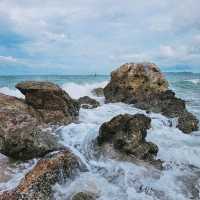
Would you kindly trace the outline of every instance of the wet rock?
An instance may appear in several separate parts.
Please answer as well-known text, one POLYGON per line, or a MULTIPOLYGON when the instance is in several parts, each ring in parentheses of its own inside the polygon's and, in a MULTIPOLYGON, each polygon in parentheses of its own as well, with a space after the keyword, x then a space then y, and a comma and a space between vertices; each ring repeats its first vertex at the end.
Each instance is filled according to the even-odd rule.
POLYGON ((175 117, 179 118, 179 127, 183 132, 188 133, 193 130, 193 131, 198 129, 198 120, 190 112, 190 115, 186 109, 185 101, 176 97, 173 91, 169 90, 167 81, 159 69, 155 64, 147 63, 136 64, 136 63, 122 65, 122 66, 116 70, 112 72, 111 76, 111 80, 108 84, 104 89, 105 98, 107 102, 122 102, 130 104, 134 104, 136 107, 149 111, 160 113, 168 117, 175 117), (188 113, 187 115, 193 116, 188 118, 188 122, 184 124, 185 120, 181 116, 186 113, 188 113))
POLYGON ((42 130, 45 126, 40 122, 37 112, 35 112, 33 108, 24 103, 24 101, 16 98, 1 94, 0 95, 0 152, 5 155, 16 159, 25 160, 34 158, 42 156, 51 151, 53 151, 61 148, 61 145, 57 142, 57 138, 46 130, 42 130))
POLYGON ((104 94, 106 98, 109 102, 119 102, 119 101, 127 103, 135 103, 145 99, 148 95, 154 93, 158 93, 166 91, 168 88, 168 82, 167 82, 157 66, 153 64, 149 63, 138 64, 134 63, 129 63, 131 64, 127 64, 123 65, 119 68, 111 73, 111 80, 108 84, 104 89, 104 94))
POLYGON ((177 127, 185 133, 190 133, 194 131, 198 130, 198 124, 199 122, 195 116, 188 112, 183 112, 185 113, 182 113, 178 120, 178 124, 177 127))
POLYGON ((92 90, 92 94, 97 95, 95 96, 100 97, 104 96, 104 89, 102 88, 96 88, 92 90))
POLYGON ((84 96, 84 97, 79 98, 79 100, 78 100, 80 105, 81 105, 82 108, 89 109, 98 108, 96 107, 100 106, 100 103, 94 99, 93 99, 88 96, 84 96))
POLYGON ((75 196, 74 194, 70 200, 96 200, 97 199, 95 194, 88 192, 78 192, 80 193, 76 193, 75 196))
POLYGON ((27 82, 22 82, 16 85, 16 88, 20 90, 25 96, 25 102, 29 105, 33 107, 40 115, 43 121, 43 122, 47 123, 56 124, 68 124, 74 121, 78 116, 79 110, 79 106, 78 102, 74 100, 63 90, 57 85, 53 83, 47 82, 25 81, 27 82))
POLYGON ((48 200, 53 199, 53 194, 52 187, 57 183, 63 183, 66 178, 71 178, 76 175, 78 171, 85 171, 86 169, 79 159, 72 153, 68 149, 52 153, 47 155, 37 163, 35 167, 28 173, 16 188, 11 191, 7 191, 0 194, 0 200, 11 200, 9 199, 16 200, 27 199, 48 200))
POLYGON ((147 133, 147 129, 149 129, 151 125, 151 119, 148 117, 142 114, 138 114, 134 115, 124 114, 126 115, 119 115, 115 117, 108 122, 104 123, 100 128, 99 133, 99 135, 97 139, 98 145, 103 146, 107 144, 111 144, 115 150, 119 151, 119 152, 129 156, 134 157, 138 159, 148 161, 152 161, 154 160, 154 156, 156 156, 158 151, 158 147, 154 144, 145 140, 147 133))

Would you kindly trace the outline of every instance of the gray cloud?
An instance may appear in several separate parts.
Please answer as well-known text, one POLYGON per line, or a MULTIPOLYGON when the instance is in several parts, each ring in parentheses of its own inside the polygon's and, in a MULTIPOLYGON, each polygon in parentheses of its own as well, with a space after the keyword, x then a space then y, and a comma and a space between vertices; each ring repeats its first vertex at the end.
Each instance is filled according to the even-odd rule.
POLYGON ((4 55, 2 49, 6 50, 2 43, 0 46, 0 56, 14 57, 22 59, 24 63, 35 67, 39 66, 46 67, 59 67, 63 69, 66 67, 69 73, 75 73, 77 68, 82 72, 89 72, 96 71, 102 73, 108 72, 114 67, 124 62, 139 61, 152 61, 167 66, 179 64, 188 64, 196 66, 200 64, 200 52, 198 47, 200 22, 199 23, 200 14, 199 10, 200 6, 199 0, 181 0, 183 1, 173 0, 164 1, 156 0, 128 0, 124 1, 118 0, 76 0, 72 1, 62 0, 45 0, 41 1, 37 0, 1 0, 0 5, 0 23, 7 27, 8 31, 13 32, 27 40, 16 45, 20 53, 10 49, 11 55, 4 55))

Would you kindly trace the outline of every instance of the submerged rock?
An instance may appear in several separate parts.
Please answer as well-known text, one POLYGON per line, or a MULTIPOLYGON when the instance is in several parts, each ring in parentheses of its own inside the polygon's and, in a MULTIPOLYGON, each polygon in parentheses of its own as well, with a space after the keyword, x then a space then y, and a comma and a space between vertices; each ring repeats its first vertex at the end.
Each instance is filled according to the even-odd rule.
POLYGON ((76 157, 73 153, 66 149, 61 151, 52 153, 47 155, 37 163, 35 167, 28 173, 16 188, 11 191, 7 191, 0 194, 0 200, 10 200, 10 199, 14 200, 27 199, 48 200, 53 199, 53 194, 52 187, 57 183, 63 183, 66 178, 72 178, 79 171, 85 171, 86 167, 81 163, 80 159, 76 157))
POLYGON ((97 199, 95 194, 88 192, 81 192, 74 194, 71 198, 70 200, 96 200, 97 199))
POLYGON ((141 109, 146 109, 144 110, 160 113, 168 117, 175 117, 179 118, 178 122, 178 126, 183 132, 188 133, 192 131, 198 130, 198 121, 195 116, 188 112, 186 109, 185 101, 176 97, 173 91, 169 90, 167 81, 159 69, 155 64, 147 63, 136 64, 136 63, 122 65, 122 66, 116 70, 112 72, 111 76, 111 80, 108 84, 104 89, 105 98, 107 102, 122 102, 132 104, 141 109), (183 115, 186 116, 191 116, 186 120, 188 120, 186 125, 183 115))
POLYGON ((46 126, 40 122, 37 111, 36 113, 33 108, 24 103, 24 101, 16 98, 1 94, 0 95, 0 152, 5 155, 17 159, 24 160, 31 159, 37 157, 43 156, 47 153, 61 148, 58 142, 56 137, 45 130, 42 129, 46 126))
POLYGON ((104 96, 104 89, 102 88, 96 88, 92 90, 92 94, 97 95, 95 96, 100 97, 104 96))
POLYGON ((16 85, 16 88, 20 90, 25 96, 25 100, 27 104, 33 107, 40 115, 42 119, 45 123, 58 124, 68 124, 72 122, 78 117, 79 111, 79 106, 78 102, 74 100, 63 90, 57 85, 53 83, 49 82, 48 82, 47 82, 25 81, 27 82, 22 82, 16 85))
POLYGON ((154 144, 145 140, 147 133, 147 129, 149 129, 151 125, 151 119, 148 117, 142 114, 138 114, 134 115, 125 114, 123 115, 119 115, 115 117, 108 122, 104 123, 100 128, 99 133, 99 135, 97 139, 98 145, 107 147, 107 144, 111 144, 112 147, 119 152, 129 156, 134 157, 141 160, 150 161, 154 161, 154 156, 156 156, 158 151, 158 147, 154 144))
POLYGON ((100 103, 94 99, 93 99, 88 96, 84 96, 84 97, 79 98, 79 100, 78 100, 80 105, 82 106, 80 107, 87 109, 91 109, 96 108, 100 106, 100 103))

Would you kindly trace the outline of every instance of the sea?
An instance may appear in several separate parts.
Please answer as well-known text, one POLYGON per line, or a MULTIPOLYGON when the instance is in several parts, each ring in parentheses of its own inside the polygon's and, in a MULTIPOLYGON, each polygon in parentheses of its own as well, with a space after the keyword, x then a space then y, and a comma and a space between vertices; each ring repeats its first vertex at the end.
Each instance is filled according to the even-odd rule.
MULTIPOLYGON (((92 94, 91 90, 98 87, 104 87, 108 82, 111 76, 103 75, 74 76, 64 75, 29 75, 25 76, 0 76, 0 93, 3 93, 21 98, 25 98, 15 87, 16 83, 27 80, 50 81, 59 85, 74 98, 76 99, 82 96, 90 96, 96 99, 101 103, 100 107, 93 109, 80 109, 79 123, 73 123, 69 125, 60 127, 55 132, 59 137, 61 143, 70 148, 86 165, 89 171, 80 173, 74 180, 68 180, 63 185, 54 185, 54 199, 59 200, 65 200, 69 199, 71 195, 77 192, 84 191, 95 193, 100 200, 187 200, 191 199, 196 200, 200 200, 200 131, 194 132, 188 135, 183 133, 176 128, 176 120, 166 118, 160 114, 152 113, 148 114, 152 120, 152 127, 148 131, 147 140, 156 144, 160 148, 156 159, 161 159, 163 162, 164 169, 160 171, 148 165, 144 165, 122 161, 118 161, 103 157, 97 157, 94 146, 94 140, 98 135, 101 124, 109 120, 119 114, 130 113, 128 114, 145 113, 145 111, 138 109, 131 105, 127 105, 122 103, 116 103, 104 104, 104 97, 97 97, 92 94), (170 126, 169 120, 173 122, 173 126, 170 126)), ((170 84, 170 88, 175 91, 177 96, 183 99, 187 102, 187 107, 200 121, 200 74, 181 72, 183 73, 164 73, 170 84)), ((38 160, 36 159, 26 162, 18 162, 11 160, 0 154, 0 191, 2 191, 14 188, 28 171, 34 167, 38 160)))

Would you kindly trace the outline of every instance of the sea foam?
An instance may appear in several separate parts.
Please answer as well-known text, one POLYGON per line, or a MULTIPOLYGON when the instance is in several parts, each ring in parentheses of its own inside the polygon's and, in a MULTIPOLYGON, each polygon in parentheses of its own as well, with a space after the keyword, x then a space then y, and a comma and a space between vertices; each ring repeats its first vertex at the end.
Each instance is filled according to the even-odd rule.
MULTIPOLYGON (((79 123, 74 123, 59 128, 57 132, 61 137, 61 143, 70 148, 78 156, 83 160, 88 167, 88 172, 82 173, 73 180, 68 180, 66 184, 62 185, 57 185, 54 187, 55 193, 55 199, 60 200, 66 199, 76 192, 83 191, 88 191, 96 193, 100 200, 139 200, 143 199, 152 200, 187 200, 191 198, 195 199, 199 199, 200 182, 198 177, 200 173, 200 133, 197 132, 190 135, 186 135, 176 128, 175 124, 169 119, 159 114, 152 113, 148 114, 144 111, 138 109, 131 105, 127 105, 122 103, 116 103, 104 104, 104 98, 97 98, 91 92, 92 89, 105 86, 107 82, 84 84, 68 83, 61 86, 66 91, 74 98, 78 98, 82 96, 90 96, 101 101, 101 106, 97 108, 89 110, 85 109, 80 109, 79 123), (116 115, 126 113, 132 114, 141 113, 148 115, 152 118, 151 129, 148 130, 147 140, 157 144, 159 148, 157 158, 161 159, 164 163, 164 170, 160 171, 151 167, 139 165, 135 163, 124 162, 108 159, 103 157, 97 158, 94 149, 94 141, 98 135, 101 124, 109 120, 116 115)), ((0 92, 20 97, 23 97, 18 91, 7 88, 1 89, 0 92)), ((10 187, 13 182, 18 182, 19 176, 14 176, 6 185, 5 183, 3 188, 10 187)))

